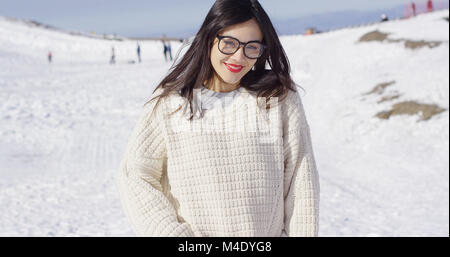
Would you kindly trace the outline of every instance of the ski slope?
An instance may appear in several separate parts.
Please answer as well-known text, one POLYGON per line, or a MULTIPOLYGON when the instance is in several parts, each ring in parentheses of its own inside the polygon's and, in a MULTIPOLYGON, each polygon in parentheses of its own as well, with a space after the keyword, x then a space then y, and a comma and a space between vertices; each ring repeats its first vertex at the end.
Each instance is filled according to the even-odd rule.
MULTIPOLYGON (((406 20, 391 21, 365 27, 346 29, 310 36, 282 36, 281 40, 291 63, 293 79, 305 89, 301 94, 310 126, 321 186, 320 219, 320 236, 449 236, 449 40, 448 9, 406 20), (408 100, 437 105, 447 110, 426 121, 419 121, 419 115, 400 115, 384 120, 374 117, 378 112, 388 110, 395 103, 408 100), (391 39, 443 41, 437 48, 406 49, 402 43, 374 42, 357 43, 361 36, 375 30, 388 33, 391 39), (366 94, 378 84, 395 80, 382 94, 366 94), (399 98, 379 103, 381 96, 398 93, 399 98)), ((164 60, 162 42, 140 41, 143 63, 136 63, 136 41, 116 41, 88 38, 45 29, 0 17, 0 236, 134 236, 122 211, 115 183, 115 175, 129 136, 143 105, 172 64, 164 60), (108 65, 112 46, 116 51, 116 65, 108 65), (53 52, 53 63, 47 63, 47 51, 53 52)), ((172 42, 174 56, 182 43, 172 42)))

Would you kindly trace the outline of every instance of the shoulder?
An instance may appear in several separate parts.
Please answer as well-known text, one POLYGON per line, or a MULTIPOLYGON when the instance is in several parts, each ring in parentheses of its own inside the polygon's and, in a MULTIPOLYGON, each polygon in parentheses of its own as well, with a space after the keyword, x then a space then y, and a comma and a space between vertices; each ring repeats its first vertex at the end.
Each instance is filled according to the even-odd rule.
POLYGON ((303 110, 303 105, 299 90, 297 86, 295 86, 295 91, 289 89, 283 99, 281 99, 281 107, 284 114, 288 115, 288 116, 303 110))
POLYGON ((296 91, 288 90, 288 92, 284 99, 282 100, 281 105, 282 112, 283 118, 283 122, 286 128, 290 130, 294 129, 295 130, 303 126, 308 126, 304 108, 301 97, 297 86, 296 91))
POLYGON ((163 96, 164 89, 159 87, 154 90, 150 97, 150 100, 145 103, 144 108, 144 113, 151 113, 157 115, 158 118, 161 118, 168 114, 172 110, 178 108, 184 101, 182 97, 176 92, 171 92, 167 95, 163 96))

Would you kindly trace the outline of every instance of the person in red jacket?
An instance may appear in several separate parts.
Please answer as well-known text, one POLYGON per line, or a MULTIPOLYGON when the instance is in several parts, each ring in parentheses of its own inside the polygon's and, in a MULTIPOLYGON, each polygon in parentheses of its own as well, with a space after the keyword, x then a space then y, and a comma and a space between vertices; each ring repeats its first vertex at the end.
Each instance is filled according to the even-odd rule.
POLYGON ((416 16, 416 6, 414 2, 411 2, 412 15, 415 16, 416 16))
POLYGON ((427 3, 427 12, 432 12, 433 10, 433 4, 432 0, 428 0, 427 3))

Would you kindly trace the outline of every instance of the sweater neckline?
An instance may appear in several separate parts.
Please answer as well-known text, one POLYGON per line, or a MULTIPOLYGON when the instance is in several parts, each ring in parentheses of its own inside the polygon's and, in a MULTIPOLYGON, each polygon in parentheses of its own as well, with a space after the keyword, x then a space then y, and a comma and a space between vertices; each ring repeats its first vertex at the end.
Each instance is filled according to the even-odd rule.
POLYGON ((234 93, 238 92, 242 92, 242 87, 240 86, 237 88, 231 91, 225 92, 220 92, 209 89, 203 84, 202 85, 202 90, 203 92, 207 92, 208 94, 212 94, 224 96, 236 94, 234 93))
MULTIPOLYGON (((223 110, 233 110, 234 107, 240 109, 242 105, 244 105, 246 101, 241 99, 243 97, 248 97, 244 92, 248 92, 244 87, 240 87, 232 91, 226 92, 217 92, 209 89, 202 85, 201 91, 197 91, 202 95, 208 97, 225 98, 232 99, 230 103, 223 110)), ((195 105, 199 111, 198 115, 203 116, 204 112, 206 111, 210 113, 214 113, 218 112, 223 114, 221 108, 214 108, 207 110, 203 110, 201 101, 198 95, 194 98, 195 105)), ((230 111, 225 111, 226 114, 230 111)))

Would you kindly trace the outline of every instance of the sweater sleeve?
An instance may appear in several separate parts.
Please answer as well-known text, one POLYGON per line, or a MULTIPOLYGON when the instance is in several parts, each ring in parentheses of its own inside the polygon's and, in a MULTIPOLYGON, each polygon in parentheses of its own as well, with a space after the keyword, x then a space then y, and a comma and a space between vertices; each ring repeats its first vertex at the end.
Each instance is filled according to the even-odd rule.
POLYGON ((185 222, 177 213, 177 202, 167 189, 167 179, 166 174, 167 157, 164 137, 162 131, 161 115, 158 111, 152 112, 155 107, 156 99, 146 105, 142 112, 128 142, 127 149, 124 156, 121 161, 118 175, 116 180, 123 209, 133 229, 138 236, 183 237, 191 237, 195 236, 189 224, 185 222))
POLYGON ((309 126, 306 119, 301 99, 297 92, 289 92, 285 106, 283 123, 283 143, 285 168, 284 173, 284 209, 285 213, 284 218, 284 227, 283 236, 298 237, 307 237, 318 236, 319 220, 319 200, 320 196, 319 179, 312 147, 309 126))

